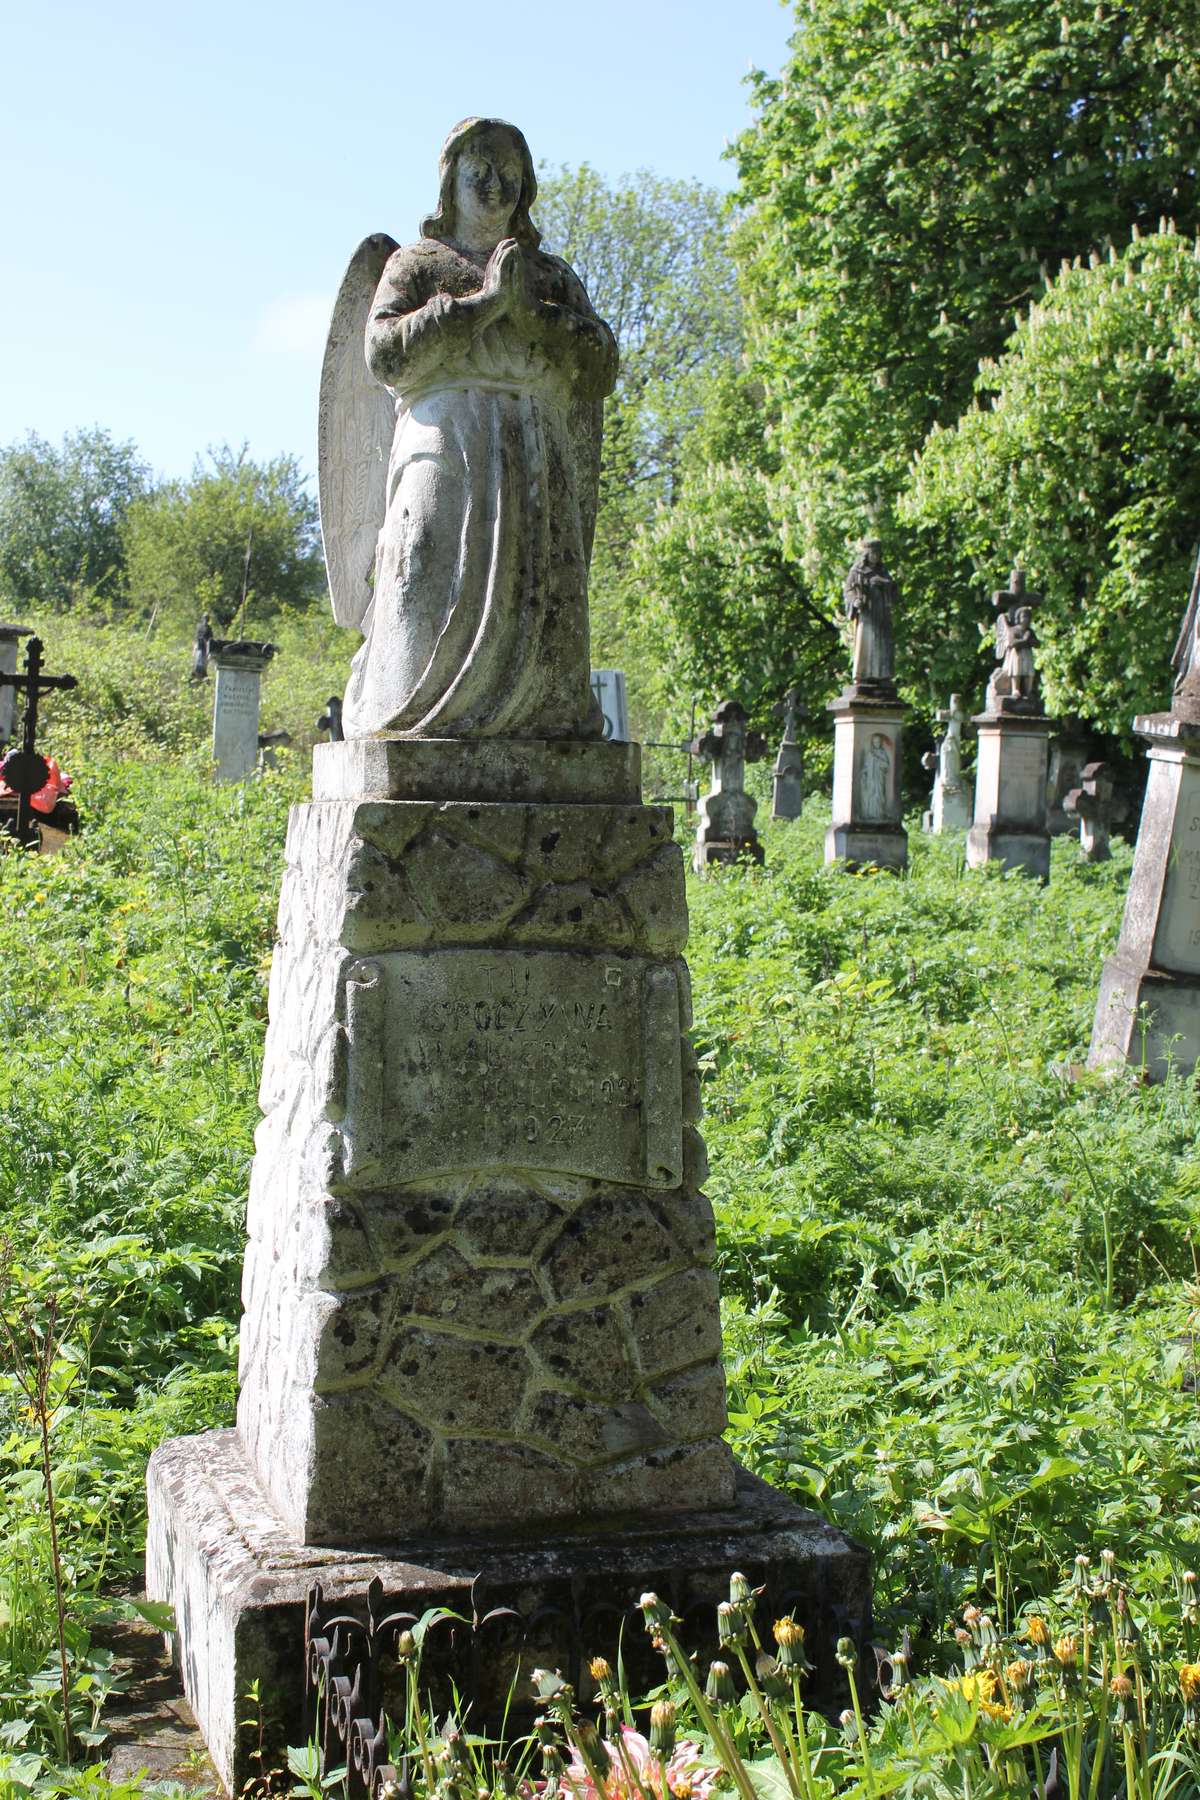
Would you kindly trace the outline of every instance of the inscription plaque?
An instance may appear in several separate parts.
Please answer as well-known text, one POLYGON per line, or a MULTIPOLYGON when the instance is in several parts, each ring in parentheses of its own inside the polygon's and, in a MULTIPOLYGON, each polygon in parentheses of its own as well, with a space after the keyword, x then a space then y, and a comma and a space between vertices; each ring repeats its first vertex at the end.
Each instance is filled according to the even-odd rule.
POLYGON ((407 1182, 456 1171, 523 1168, 657 1188, 677 1187, 682 1180, 681 1014, 675 968, 644 957, 535 950, 463 950, 387 952, 353 965, 347 981, 348 1054, 344 1177, 353 1185, 371 1185, 382 1166, 392 1181, 407 1182))

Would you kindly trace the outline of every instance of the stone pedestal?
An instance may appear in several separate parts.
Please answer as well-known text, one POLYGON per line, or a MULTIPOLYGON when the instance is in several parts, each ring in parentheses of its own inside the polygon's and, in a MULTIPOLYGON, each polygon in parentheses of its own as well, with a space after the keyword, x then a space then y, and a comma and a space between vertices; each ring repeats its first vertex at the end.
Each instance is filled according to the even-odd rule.
MULTIPOLYGON (((0 623, 0 674, 15 674, 17 666, 18 649, 21 638, 32 635, 32 628, 0 623)), ((16 715, 16 690, 11 686, 0 686, 0 745, 5 745, 12 739, 16 715)))
POLYGON ((1126 1061, 1159 1081, 1170 1066, 1187 1075, 1200 1059, 1200 726, 1166 713, 1137 717, 1134 729, 1149 742, 1150 766, 1127 900, 1117 950, 1104 964, 1088 1060, 1092 1069, 1126 1061))
POLYGON ((900 765, 902 725, 906 709, 890 684, 879 683, 870 688, 863 684, 847 688, 829 708, 834 717, 835 731, 832 822, 825 835, 825 863, 844 861, 855 867, 871 865, 899 870, 908 866, 907 834, 901 822, 900 765))
POLYGON ((960 782, 951 787, 943 783, 940 776, 935 778, 930 809, 922 815, 922 830, 933 835, 954 834, 966 831, 971 823, 971 799, 965 783, 960 782))
POLYGON ((187 1692, 223 1775, 236 1787, 231 1708, 242 1684, 256 1678, 281 1709, 302 1586, 315 1568, 351 1560, 357 1580, 386 1565, 398 1596, 425 1592, 412 1564, 452 1570, 448 1544, 486 1534, 498 1586, 510 1580, 499 1546, 561 1539, 560 1574, 575 1556, 604 1558, 609 1535, 636 1527, 644 1541, 637 1579, 678 1557, 679 1520, 736 1509, 735 1472, 727 1447, 719 1317, 690 1020, 683 868, 668 809, 640 805, 640 749, 620 742, 369 739, 317 746, 313 801, 292 810, 248 1214, 237 1439, 179 1441, 158 1452, 151 1470, 150 1593, 176 1604, 187 1692), (248 1527, 225 1516, 234 1475, 267 1549, 246 1551, 248 1527), (235 1653, 249 1594, 254 1618, 235 1653))
POLYGON ((1043 882, 1049 878, 1050 839, 1046 824, 1047 753, 1052 723, 1032 706, 1021 710, 1021 701, 1009 706, 1003 704, 974 717, 978 734, 974 818, 967 836, 966 862, 973 868, 997 861, 1005 869, 1022 869, 1043 882))
POLYGON ((259 704, 261 672, 274 652, 274 645, 257 641, 212 639, 208 657, 217 670, 213 722, 213 754, 219 780, 241 780, 254 773, 258 766, 259 740, 259 704))

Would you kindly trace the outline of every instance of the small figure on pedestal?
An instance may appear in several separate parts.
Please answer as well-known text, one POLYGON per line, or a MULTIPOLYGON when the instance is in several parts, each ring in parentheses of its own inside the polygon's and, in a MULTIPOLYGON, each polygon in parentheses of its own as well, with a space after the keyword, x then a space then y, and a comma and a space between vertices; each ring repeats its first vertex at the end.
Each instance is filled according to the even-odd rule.
POLYGON ((798 688, 791 688, 776 711, 783 715, 783 736, 774 766, 772 797, 772 818, 779 820, 793 820, 801 817, 803 802, 803 747, 796 737, 797 722, 808 717, 808 712, 801 702, 798 688))
MULTIPOLYGON (((1034 611, 1044 596, 1026 588, 1023 570, 1014 565, 1008 588, 993 593, 996 665, 988 681, 985 710, 975 718, 978 744, 973 820, 967 835, 967 864, 975 868, 996 861, 1005 869, 1021 869, 1042 881, 1048 880, 1050 835, 1047 826, 1048 745, 1053 724, 1042 713, 1035 660, 1034 611)), ((986 637, 988 628, 980 624, 980 633, 986 637)))
POLYGON ((764 853, 753 824, 758 803, 745 792, 745 764, 763 759, 766 745, 760 733, 747 730, 747 713, 738 700, 726 699, 715 709, 712 727, 691 746, 693 754, 712 761, 712 791, 701 801, 693 865, 698 873, 712 863, 729 864, 743 859, 763 863, 764 853))
POLYGON ((962 738, 965 715, 959 694, 951 694, 948 708, 937 710, 936 719, 946 728, 935 751, 923 754, 922 767, 936 771, 930 809, 923 815, 922 826, 924 831, 937 835, 966 829, 970 822, 970 801, 962 775, 962 738))
POLYGON ((192 661, 189 678, 193 682, 207 679, 209 657, 214 639, 214 635, 209 614, 205 613, 196 629, 193 646, 192 661))
POLYGON ((884 563, 879 539, 863 539, 843 587, 844 612, 853 629, 852 682, 830 706, 835 718, 833 813, 825 841, 825 861, 901 869, 907 865, 907 837, 902 824, 899 779, 902 723, 906 708, 899 700, 894 678, 893 612, 898 596, 897 585, 884 563))

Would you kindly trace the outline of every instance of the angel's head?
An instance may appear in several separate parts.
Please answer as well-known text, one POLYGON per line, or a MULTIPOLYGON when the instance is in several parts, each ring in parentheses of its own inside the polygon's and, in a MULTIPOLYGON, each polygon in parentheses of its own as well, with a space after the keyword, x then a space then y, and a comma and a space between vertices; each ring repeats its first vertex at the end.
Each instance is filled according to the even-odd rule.
POLYGON ((439 161, 439 191, 437 211, 422 221, 421 232, 426 237, 493 244, 509 236, 530 248, 536 248, 541 236, 528 214, 537 192, 536 176, 526 140, 518 128, 500 119, 470 117, 454 127, 443 144, 439 161))

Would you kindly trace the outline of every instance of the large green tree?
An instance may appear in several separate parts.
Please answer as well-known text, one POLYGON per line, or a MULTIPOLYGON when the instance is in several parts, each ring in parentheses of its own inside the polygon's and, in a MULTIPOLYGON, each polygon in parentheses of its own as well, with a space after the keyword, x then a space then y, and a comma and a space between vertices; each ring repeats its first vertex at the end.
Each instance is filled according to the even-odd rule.
POLYGON ((148 616, 188 623, 200 612, 209 612, 220 629, 241 628, 244 607, 245 630, 251 632, 279 610, 307 605, 320 591, 322 579, 317 510, 297 460, 288 454, 261 464, 226 447, 197 462, 190 480, 167 482, 131 507, 125 530, 131 600, 148 616))
POLYGON ((150 473, 131 442, 117 442, 107 430, 96 427, 67 435, 57 448, 35 434, 0 450, 0 584, 10 605, 63 609, 83 596, 119 603, 124 589, 125 560, 123 528, 130 507, 146 491, 150 473))
POLYGON ((1200 0, 1060 0, 1052 6, 999 0, 796 0, 796 30, 783 74, 756 78, 757 120, 737 144, 744 218, 737 244, 753 351, 779 418, 779 468, 772 513, 816 592, 833 601, 852 540, 871 523, 901 562, 904 545, 894 530, 894 506, 910 461, 934 425, 951 426, 970 402, 978 364, 999 352, 1017 312, 1041 295, 1062 261, 1128 241, 1131 223, 1152 232, 1164 214, 1190 234, 1198 222, 1197 171, 1200 166, 1200 0))
POLYGON ((985 595, 1018 556, 1047 597, 1038 622, 1046 700, 1052 711, 1075 713, 1104 732, 1127 732, 1133 714, 1170 698, 1169 655, 1184 605, 1200 522, 1200 245, 1166 230, 1083 267, 1066 269, 1016 329, 1002 357, 983 365, 976 402, 951 429, 932 431, 909 480, 901 511, 919 532, 904 612, 910 663, 920 662, 942 688, 957 683, 973 665, 984 679, 975 622, 987 612, 985 595))

